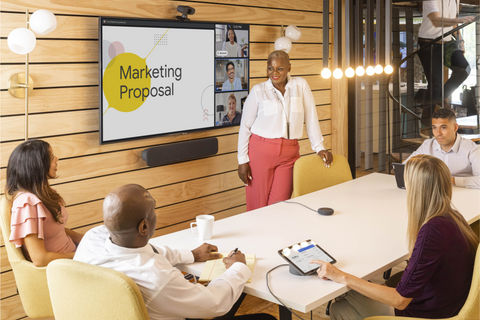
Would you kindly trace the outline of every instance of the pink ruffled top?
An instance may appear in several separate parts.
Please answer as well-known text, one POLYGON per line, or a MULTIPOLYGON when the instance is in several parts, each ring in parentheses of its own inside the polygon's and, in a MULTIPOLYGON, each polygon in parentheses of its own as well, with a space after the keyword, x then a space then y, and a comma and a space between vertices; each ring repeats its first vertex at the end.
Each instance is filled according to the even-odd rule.
MULTIPOLYGON (((37 234, 39 238, 44 240, 45 247, 48 252, 66 253, 75 251, 76 246, 72 239, 65 233, 65 225, 68 219, 68 214, 66 209, 63 205, 61 208, 62 215, 60 220, 64 223, 59 223, 54 220, 51 213, 38 197, 31 193, 19 193, 12 203, 11 229, 10 242, 14 243, 18 248, 24 245, 24 238, 30 234, 37 234)), ((21 249, 26 250, 25 246, 21 249)))

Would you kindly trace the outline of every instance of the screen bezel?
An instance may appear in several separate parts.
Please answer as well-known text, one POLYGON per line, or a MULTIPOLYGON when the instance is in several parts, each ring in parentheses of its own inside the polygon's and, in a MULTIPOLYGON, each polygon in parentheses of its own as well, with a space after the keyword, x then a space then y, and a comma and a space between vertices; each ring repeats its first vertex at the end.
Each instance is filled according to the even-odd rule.
MULTIPOLYGON (((240 23, 202 21, 186 21, 161 19, 108 17, 102 16, 98 18, 99 60, 98 66, 99 70, 99 143, 100 145, 138 140, 173 135, 181 135, 208 130, 213 130, 231 127, 237 127, 241 124, 220 125, 216 125, 217 94, 225 93, 246 92, 247 96, 250 92, 250 57, 251 53, 250 42, 250 24, 240 23), (112 140, 103 140, 103 134, 104 130, 103 125, 103 34, 103 25, 112 26, 134 26, 139 28, 144 27, 168 27, 190 29, 204 29, 213 30, 213 40, 212 44, 214 47, 212 59, 215 61, 221 59, 236 59, 247 60, 246 77, 247 89, 243 90, 220 92, 214 91, 214 102, 210 110, 213 110, 213 123, 211 126, 178 131, 131 137, 112 140), (247 57, 217 57, 215 52, 216 40, 216 25, 228 25, 243 26, 248 32, 247 42, 249 47, 247 57), (108 20, 108 24, 103 21, 108 20)), ((212 85, 215 87, 216 76, 214 76, 212 85)), ((241 101, 236 102, 241 104, 241 101)))
MULTIPOLYGON (((292 261, 287 257, 283 255, 283 251, 286 247, 287 248, 291 249, 294 245, 299 245, 303 242, 310 242, 313 240, 309 239, 308 239, 283 248, 279 250, 278 249, 278 254, 292 266, 302 275, 305 276, 315 274, 319 267, 321 266, 319 266, 312 270, 306 273, 302 270, 292 261)), ((325 254, 333 261, 329 262, 330 264, 334 264, 338 261, 334 258, 326 251, 322 248, 316 243, 314 242, 316 247, 322 251, 325 254)))

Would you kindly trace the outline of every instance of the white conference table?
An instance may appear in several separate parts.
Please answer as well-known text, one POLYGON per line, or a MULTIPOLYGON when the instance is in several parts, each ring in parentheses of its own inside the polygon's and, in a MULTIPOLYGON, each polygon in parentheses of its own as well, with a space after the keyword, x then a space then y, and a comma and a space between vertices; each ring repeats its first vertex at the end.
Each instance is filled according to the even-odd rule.
MULTIPOLYGON (((406 199, 406 191, 396 187, 394 176, 384 174, 374 173, 367 176, 290 200, 300 202, 312 208, 331 207, 336 211, 333 216, 322 216, 296 204, 280 203, 217 221, 215 221, 212 239, 208 242, 218 246, 219 251, 227 252, 237 247, 244 253, 255 254, 257 258, 252 282, 246 284, 244 292, 275 303, 280 304, 269 292, 266 285, 266 273, 275 266, 286 263, 278 254, 278 250, 303 240, 312 239, 336 259, 338 268, 364 279, 369 280, 397 265, 407 258, 406 233, 407 220, 406 199)), ((329 281, 324 281, 315 276, 296 276, 289 273, 288 267, 281 267, 270 273, 270 285, 274 293, 290 307, 301 312, 307 312, 348 291, 346 286, 329 281)), ((464 216, 468 223, 472 223, 480 218, 480 190, 453 187, 453 203, 464 216)), ((188 229, 151 239, 152 244, 178 247, 195 248, 201 244, 192 231, 188 229)), ((180 269, 195 275, 200 275, 204 263, 195 263, 190 265, 179 266, 180 269)))

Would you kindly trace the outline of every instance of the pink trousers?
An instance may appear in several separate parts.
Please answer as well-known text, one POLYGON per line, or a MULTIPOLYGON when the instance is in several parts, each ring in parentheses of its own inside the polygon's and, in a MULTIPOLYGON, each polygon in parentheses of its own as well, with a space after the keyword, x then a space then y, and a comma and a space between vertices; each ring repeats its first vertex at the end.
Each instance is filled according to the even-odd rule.
POLYGON ((252 174, 252 179, 249 186, 246 187, 246 193, 247 211, 253 210, 259 208, 281 201, 290 199, 293 187, 293 167, 296 160, 300 157, 299 152, 299 145, 297 140, 290 140, 281 138, 275 139, 268 139, 252 134, 249 144, 249 150, 250 166, 252 174))

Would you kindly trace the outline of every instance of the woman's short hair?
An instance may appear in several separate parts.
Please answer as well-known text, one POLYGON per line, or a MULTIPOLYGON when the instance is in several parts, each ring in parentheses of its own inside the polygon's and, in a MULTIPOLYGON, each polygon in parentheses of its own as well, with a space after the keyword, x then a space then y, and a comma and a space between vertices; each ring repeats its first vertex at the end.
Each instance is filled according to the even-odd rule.
POLYGON ((6 194, 13 198, 20 191, 30 192, 37 196, 43 203, 51 213, 56 222, 60 222, 61 208, 64 202, 60 195, 50 187, 48 179, 53 177, 48 177, 52 155, 50 151, 50 146, 47 142, 40 140, 29 140, 22 143, 15 148, 9 158, 6 173, 6 194))
POLYGON ((478 238, 467 223, 463 217, 453 206, 451 202, 452 194, 452 183, 450 171, 446 164, 441 160, 433 156, 421 154, 413 157, 407 161, 405 168, 405 184, 407 191, 408 227, 407 231, 408 245, 411 253, 421 227, 431 219, 440 216, 451 216, 460 229, 462 233, 472 246, 472 250, 476 250, 478 243, 478 238))
POLYGON ((229 95, 228 99, 231 99, 235 101, 236 103, 237 101, 237 100, 234 94, 233 93, 229 95))
POLYGON ((269 63, 271 59, 276 58, 285 59, 287 62, 287 64, 290 64, 290 59, 288 54, 284 51, 280 50, 276 50, 269 54, 267 62, 268 61, 269 63))

